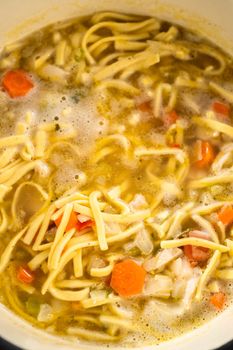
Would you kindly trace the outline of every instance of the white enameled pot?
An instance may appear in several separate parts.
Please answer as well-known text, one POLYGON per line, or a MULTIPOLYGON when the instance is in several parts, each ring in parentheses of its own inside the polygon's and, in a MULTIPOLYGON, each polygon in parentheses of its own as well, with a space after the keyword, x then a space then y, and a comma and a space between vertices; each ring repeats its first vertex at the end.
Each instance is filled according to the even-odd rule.
MULTIPOLYGON (((49 23, 73 17, 86 15, 98 11, 108 10, 134 13, 159 17, 173 21, 197 30, 217 44, 223 47, 233 55, 233 25, 232 21, 233 9, 233 0, 142 0, 43 0, 0 0, 0 49, 6 42, 11 42, 49 23)), ((80 342, 73 342, 47 334, 35 328, 16 316, 0 304, 0 336, 4 339, 20 348, 30 350, 63 350, 74 349, 79 350, 90 349, 97 349, 99 345, 87 345, 80 342)), ((227 309, 216 318, 197 329, 182 336, 156 346, 139 348, 137 350, 155 349, 160 350, 210 350, 220 347, 233 339, 233 306, 227 309)), ((98 348, 104 350, 104 345, 98 348)))

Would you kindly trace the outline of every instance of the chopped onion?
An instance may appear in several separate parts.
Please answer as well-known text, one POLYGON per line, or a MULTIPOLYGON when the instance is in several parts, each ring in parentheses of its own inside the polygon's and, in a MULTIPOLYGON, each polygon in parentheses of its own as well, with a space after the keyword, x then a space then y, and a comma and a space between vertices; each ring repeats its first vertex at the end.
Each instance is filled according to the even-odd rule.
POLYGON ((196 101, 192 95, 187 93, 183 93, 181 96, 182 99, 186 109, 190 111, 195 114, 200 114, 200 106, 198 102, 196 101))
POLYGON ((42 304, 41 306, 40 304, 40 309, 39 313, 37 317, 37 320, 40 322, 51 322, 53 320, 54 314, 53 316, 53 311, 52 307, 48 304, 42 304))
POLYGON ((146 207, 148 204, 145 198, 142 194, 137 194, 133 197, 135 198, 129 203, 130 208, 133 210, 138 210, 146 207))
POLYGON ((90 297, 94 300, 102 300, 106 298, 107 298, 107 291, 103 290, 94 290, 90 292, 90 297))
POLYGON ((90 259, 88 266, 88 268, 89 272, 92 268, 102 268, 106 266, 106 264, 104 260, 96 255, 93 255, 90 259))
POLYGON ((143 229, 137 234, 135 240, 135 244, 140 250, 143 254, 148 255, 152 252, 153 248, 153 243, 151 238, 150 235, 147 230, 143 229))
POLYGON ((45 177, 49 177, 51 173, 51 169, 47 163, 43 161, 39 160, 38 160, 35 167, 35 172, 36 172, 40 175, 38 176, 45 177))
POLYGON ((173 283, 172 296, 173 298, 178 299, 183 297, 187 281, 184 279, 178 279, 173 283))
POLYGON ((91 74, 87 73, 88 72, 83 72, 81 75, 81 81, 84 85, 89 87, 92 83, 92 78, 91 74))
POLYGON ((166 139, 165 135, 161 134, 162 133, 151 132, 150 136, 151 134, 150 140, 151 140, 153 144, 159 146, 157 145, 165 146, 166 144, 166 139))
POLYGON ((192 299, 197 287, 201 273, 201 269, 199 268, 194 268, 193 271, 193 275, 187 282, 185 292, 184 291, 183 303, 186 309, 188 309, 190 306, 192 299))
POLYGON ((169 298, 173 287, 173 283, 172 279, 168 276, 162 275, 156 275, 153 277, 149 277, 145 284, 144 289, 144 295, 148 296, 152 296, 162 298, 169 298))
POLYGON ((109 196, 113 197, 114 198, 119 198, 121 194, 121 191, 120 186, 115 186, 112 188, 107 192, 109 196))
POLYGON ((80 214, 78 214, 77 217, 79 222, 83 223, 89 221, 90 219, 90 217, 80 214))
POLYGON ((170 249, 164 249, 158 252, 156 256, 146 261, 143 265, 144 269, 148 272, 155 270, 160 271, 168 264, 178 257, 183 254, 181 249, 177 248, 172 248, 170 249))
POLYGON ((170 269, 171 271, 176 277, 181 278, 187 279, 191 277, 193 273, 193 270, 188 260, 184 257, 183 258, 179 258, 172 262, 170 266, 170 269))
POLYGON ((123 249, 127 252, 128 252, 136 247, 135 242, 129 242, 127 243, 126 243, 123 245, 123 249))
POLYGON ((54 313, 60 313, 66 311, 69 307, 69 302, 64 301, 57 299, 53 298, 51 301, 51 305, 54 313))
POLYGON ((105 226, 107 234, 118 234, 122 232, 122 229, 120 224, 112 222, 107 222, 106 224, 105 222, 105 226))
POLYGON ((157 213, 154 217, 154 219, 156 222, 161 224, 163 221, 167 219, 171 212, 171 210, 167 208, 166 209, 159 211, 158 214, 157 213))

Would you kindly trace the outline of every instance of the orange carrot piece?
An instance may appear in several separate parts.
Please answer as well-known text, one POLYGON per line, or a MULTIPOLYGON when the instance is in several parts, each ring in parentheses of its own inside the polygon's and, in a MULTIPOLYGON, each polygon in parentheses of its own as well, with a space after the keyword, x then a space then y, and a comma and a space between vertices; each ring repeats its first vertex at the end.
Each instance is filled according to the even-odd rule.
POLYGON ((151 103, 150 101, 147 101, 143 102, 137 105, 137 109, 141 111, 142 113, 146 113, 150 114, 154 113, 152 111, 151 103))
MULTIPOLYGON (((67 232, 73 228, 76 228, 79 232, 88 227, 90 227, 94 225, 94 221, 92 220, 91 219, 84 222, 80 222, 78 219, 78 213, 72 211, 70 217, 70 218, 66 227, 65 231, 67 232)), ((57 227, 60 225, 62 218, 62 216, 61 216, 55 220, 55 223, 57 227)))
POLYGON ((218 217, 221 222, 225 225, 231 224, 233 221, 233 207, 231 205, 227 205, 223 207, 222 207, 220 211, 218 213, 218 217))
POLYGON ((25 96, 34 86, 33 82, 27 74, 27 73, 21 70, 15 70, 13 71, 8 71, 3 77, 2 81, 2 85, 9 95, 13 98, 25 96))
MULTIPOLYGON (((200 263, 206 262, 209 259, 210 255, 210 251, 208 248, 200 247, 189 245, 185 246, 184 247, 184 253, 193 267, 200 263)), ((194 230, 189 232, 189 237, 193 237, 200 238, 208 240, 210 239, 209 235, 204 232, 196 230, 194 230)))
POLYGON ((180 149, 181 147, 181 145, 177 144, 172 144, 171 147, 180 149))
MULTIPOLYGON (((73 228, 76 228, 76 226, 78 222, 77 213, 76 213, 73 211, 72 211, 67 225, 65 231, 67 232, 73 228)), ((62 216, 61 216, 55 220, 55 223, 57 227, 60 225, 62 218, 62 216)))
POLYGON ((129 297, 141 293, 143 288, 146 274, 146 271, 140 266, 130 259, 128 259, 121 262, 115 264, 112 273, 110 284, 111 288, 121 296, 124 297, 129 297))
POLYGON ((230 106, 228 104, 217 101, 215 101, 212 106, 212 108, 216 113, 221 114, 227 117, 229 116, 230 110, 230 106))
POLYGON ((204 168, 210 165, 213 161, 215 157, 215 154, 214 149, 210 142, 206 141, 201 141, 201 159, 196 161, 195 164, 198 168, 204 168))
POLYGON ((219 310, 223 309, 224 305, 226 301, 226 297, 224 293, 222 292, 218 292, 211 295, 210 300, 210 302, 215 308, 219 310))
POLYGON ((208 248, 192 246, 193 245, 187 245, 182 249, 184 249, 184 253, 190 262, 193 266, 198 264, 199 263, 205 262, 209 259, 210 255, 210 251, 208 248))
POLYGON ((77 230, 80 231, 84 230, 85 228, 92 227, 94 225, 94 221, 90 219, 91 220, 84 221, 86 222, 80 222, 78 219, 78 222, 76 226, 77 230))
POLYGON ((166 113, 164 116, 163 120, 164 122, 164 126, 167 128, 171 126, 172 124, 176 123, 176 122, 179 118, 179 117, 175 111, 171 111, 173 112, 166 113))
POLYGON ((17 274, 17 278, 20 282, 28 284, 30 284, 34 281, 35 277, 35 276, 34 272, 29 269, 29 267, 25 266, 20 266, 18 269, 17 274))

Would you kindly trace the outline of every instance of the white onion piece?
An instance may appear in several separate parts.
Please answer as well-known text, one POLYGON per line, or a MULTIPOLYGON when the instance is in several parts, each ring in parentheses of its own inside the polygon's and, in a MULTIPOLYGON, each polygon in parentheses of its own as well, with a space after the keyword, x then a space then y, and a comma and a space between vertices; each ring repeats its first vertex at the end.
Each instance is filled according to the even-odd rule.
POLYGON ((185 309, 189 309, 190 305, 191 305, 192 299, 197 287, 201 273, 201 269, 197 267, 193 269, 193 276, 187 281, 186 288, 184 293, 183 302, 185 309))
POLYGON ((40 310, 38 316, 37 315, 37 320, 40 322, 51 322, 53 320, 54 314, 53 316, 53 311, 52 307, 48 304, 41 304, 40 306, 40 310))
POLYGON ((107 292, 103 290, 94 290, 90 292, 90 295, 91 299, 96 300, 102 300, 106 298, 107 298, 107 292))
POLYGON ((142 116, 141 116, 139 112, 133 111, 135 112, 132 112, 128 119, 128 123, 132 126, 136 126, 140 121, 142 116))
POLYGON ((129 203, 130 209, 134 210, 138 210, 146 207, 148 204, 145 198, 142 194, 137 194, 133 197, 135 198, 129 203))
POLYGON ((171 210, 167 208, 163 210, 160 210, 154 217, 154 221, 155 221, 160 224, 168 218, 171 212, 171 210))
POLYGON ((171 278, 169 276, 161 275, 156 275, 153 277, 149 277, 145 284, 144 289, 144 295, 148 296, 152 296, 162 298, 169 298, 173 287, 173 283, 171 278))
POLYGON ((39 160, 38 160, 36 165, 35 168, 35 172, 36 172, 40 175, 38 176, 45 177, 49 177, 51 173, 51 169, 47 163, 43 161, 39 160))
POLYGON ((184 294, 185 289, 187 281, 184 279, 178 279, 173 283, 172 296, 173 298, 178 299, 182 298, 184 294))
POLYGON ((186 279, 190 278, 193 274, 193 270, 189 262, 186 258, 182 257, 184 258, 179 258, 172 262, 170 266, 170 269, 173 274, 178 278, 182 278, 186 279))
POLYGON ((54 313, 58 313, 66 311, 69 307, 69 302, 64 301, 57 299, 53 298, 51 301, 51 305, 54 313))
POLYGON ((90 259, 88 266, 88 268, 89 272, 92 268, 102 268, 106 266, 106 265, 105 261, 101 258, 95 255, 93 255, 90 259))
POLYGON ((83 223, 89 221, 90 219, 90 217, 80 214, 78 214, 77 217, 79 222, 83 223))
POLYGON ((153 243, 149 233, 145 230, 141 230, 136 236, 135 240, 135 244, 140 250, 143 254, 148 255, 152 252, 153 248, 153 243))
POLYGON ((93 80, 91 74, 90 74, 86 72, 85 72, 81 74, 81 81, 84 85, 88 87, 91 86, 93 80))
POLYGON ((129 243, 125 243, 123 246, 123 249, 127 252, 128 252, 134 248, 135 248, 136 244, 135 246, 135 242, 127 242, 129 243))
POLYGON ((181 249, 177 248, 173 248, 169 249, 164 249, 158 252, 156 256, 146 261, 143 265, 144 269, 148 272, 155 270, 157 271, 161 271, 164 267, 175 259, 183 254, 181 249))
POLYGON ((107 234, 118 234, 122 232, 122 229, 120 224, 112 222, 109 222, 105 223, 105 225, 107 234))

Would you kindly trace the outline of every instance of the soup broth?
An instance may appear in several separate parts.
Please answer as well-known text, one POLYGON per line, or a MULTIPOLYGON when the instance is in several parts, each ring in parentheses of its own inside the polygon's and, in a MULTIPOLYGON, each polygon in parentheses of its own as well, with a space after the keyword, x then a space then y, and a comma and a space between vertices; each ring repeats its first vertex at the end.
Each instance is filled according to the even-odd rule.
POLYGON ((232 105, 233 101, 232 58, 211 43, 187 29, 157 19, 127 14, 104 12, 51 25, 36 32, 18 42, 5 46, 0 53, 0 201, 0 300, 17 314, 34 325, 56 334, 80 338, 85 341, 134 346, 159 343, 197 327, 227 307, 232 300, 233 258, 233 169, 233 146, 232 105))

